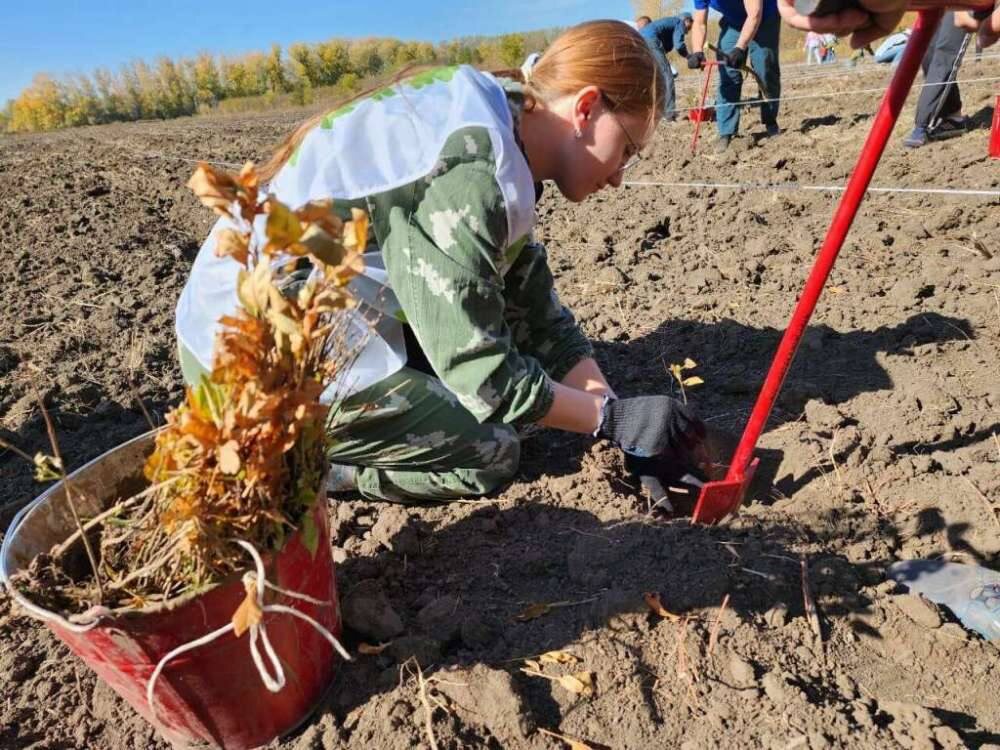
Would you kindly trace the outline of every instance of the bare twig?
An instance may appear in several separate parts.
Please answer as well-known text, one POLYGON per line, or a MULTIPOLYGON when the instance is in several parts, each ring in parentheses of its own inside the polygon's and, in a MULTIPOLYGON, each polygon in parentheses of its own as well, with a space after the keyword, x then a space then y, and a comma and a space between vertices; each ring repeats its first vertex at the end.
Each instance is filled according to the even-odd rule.
POLYGON ((617 544, 618 540, 611 539, 599 534, 583 531, 574 527, 567 527, 565 531, 556 532, 557 534, 574 533, 602 540, 610 544, 617 544))
POLYGON ((814 599, 812 595, 811 590, 808 573, 808 565, 806 556, 803 552, 800 557, 801 577, 804 607, 807 618, 812 629, 818 638, 822 646, 823 640, 822 629, 814 599))
POLYGON ((836 459, 835 450, 836 443, 839 431, 835 429, 828 450, 830 460, 832 464, 838 483, 841 494, 845 488, 845 482, 836 459))
POLYGON ((875 507, 876 515, 883 518, 886 514, 882 505, 881 501, 875 491, 869 479, 866 476, 864 479, 867 490, 875 507))
POLYGON ((140 498, 137 496, 116 504, 99 514, 93 518, 67 538, 66 540, 52 548, 51 552, 51 556, 58 559, 65 553, 82 534, 89 531, 107 518, 114 515, 128 507, 134 505, 140 498))
POLYGON ((770 582, 777 582, 777 576, 768 573, 764 573, 756 570, 741 566, 740 568, 743 572, 757 576, 766 580, 770 582))
POLYGON ((16 455, 31 464, 34 464, 34 459, 25 452, 0 437, 0 447, 11 451, 16 455))
POLYGON ((82 540, 92 569, 100 601, 104 600, 104 592, 96 557, 89 540, 83 528, 73 496, 74 492, 66 472, 53 423, 40 394, 36 391, 36 397, 45 423, 48 436, 62 482, 65 499, 82 540))
POLYGON ((565 743, 570 746, 571 750, 590 750, 594 747, 588 742, 552 731, 541 727, 537 728, 541 734, 555 738, 565 743))
POLYGON ((139 407, 151 430, 155 430, 157 427, 152 417, 144 403, 137 389, 134 384, 130 383, 130 388, 133 398, 139 407))
POLYGON ((706 656, 710 659, 714 651, 718 638, 718 634, 721 624, 721 619, 731 596, 727 593, 724 597, 710 632, 708 647, 706 656))
POLYGON ((427 692, 427 682, 424 677, 420 666, 415 657, 411 657, 403 665, 411 674, 416 677, 418 685, 418 694, 425 713, 424 722, 427 736, 429 744, 432 750, 439 750, 439 748, 433 728, 432 715, 432 710, 427 692))

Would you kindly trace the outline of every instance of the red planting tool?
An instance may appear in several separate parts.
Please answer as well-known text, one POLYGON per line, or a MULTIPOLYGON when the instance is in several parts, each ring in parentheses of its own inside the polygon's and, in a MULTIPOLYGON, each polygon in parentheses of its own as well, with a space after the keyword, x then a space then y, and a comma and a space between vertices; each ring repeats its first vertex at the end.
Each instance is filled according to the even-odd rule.
MULTIPOLYGON (((889 85, 814 264, 773 360, 750 417, 723 479, 704 483, 692 516, 693 522, 715 524, 739 508, 758 465, 753 453, 795 355, 798 346, 831 270, 848 233, 909 92, 923 57, 941 20, 945 7, 953 7, 960 3, 917 0, 910 4, 912 9, 920 9, 902 59, 889 85)), ((824 14, 833 10, 832 4, 842 5, 836 0, 797 0, 798 12, 824 14), (821 7, 798 7, 802 4, 821 7)), ((992 5, 992 0, 981 2, 974 0, 962 7, 992 5)))
POLYGON ((705 61, 703 66, 704 72, 704 81, 698 108, 695 110, 698 114, 697 118, 691 118, 695 120, 695 127, 691 147, 691 153, 695 155, 701 124, 705 117, 705 103, 713 69, 720 64, 716 61, 705 61))

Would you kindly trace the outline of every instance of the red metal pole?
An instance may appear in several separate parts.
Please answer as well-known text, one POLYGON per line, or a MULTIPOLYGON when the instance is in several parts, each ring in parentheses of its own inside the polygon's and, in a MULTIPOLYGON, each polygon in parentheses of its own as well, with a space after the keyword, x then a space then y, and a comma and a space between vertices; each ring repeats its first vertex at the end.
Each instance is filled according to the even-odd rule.
POLYGON ((860 205, 908 94, 923 57, 940 22, 944 10, 920 10, 902 59, 882 101, 868 137, 864 145, 792 317, 781 341, 729 468, 726 479, 735 480, 742 477, 751 458, 794 357, 802 336, 860 205))
POLYGON ((695 155, 699 135, 700 127, 705 115, 704 107, 708 88, 711 78, 713 68, 719 64, 715 61, 706 61, 704 66, 705 72, 704 82, 698 110, 698 117, 695 123, 695 128, 691 145, 691 154, 695 155))

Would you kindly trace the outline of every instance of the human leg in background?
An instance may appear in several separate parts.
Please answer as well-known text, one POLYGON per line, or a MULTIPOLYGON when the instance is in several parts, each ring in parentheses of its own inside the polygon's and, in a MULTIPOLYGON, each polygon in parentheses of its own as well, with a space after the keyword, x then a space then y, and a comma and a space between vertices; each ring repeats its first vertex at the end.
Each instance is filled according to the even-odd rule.
MULTIPOLYGON (((748 61, 751 67, 761 79, 766 90, 761 93, 763 99, 778 100, 781 95, 781 82, 779 56, 780 30, 781 26, 780 17, 776 16, 763 20, 748 50, 748 61)), ((770 101, 761 105, 761 120, 767 129, 768 135, 777 135, 779 131, 777 120, 780 101, 770 101)))
POLYGON ((946 12, 922 62, 925 79, 917 104, 914 130, 904 141, 904 145, 913 148, 925 145, 933 136, 928 129, 935 114, 941 120, 939 137, 947 137, 964 132, 964 124, 961 120, 962 103, 958 84, 939 85, 948 79, 960 51, 967 32, 954 25, 954 12, 946 12))
MULTIPOLYGON (((740 120, 740 108, 739 104, 741 97, 743 75, 740 71, 723 65, 718 68, 719 82, 716 106, 718 135, 720 139, 720 145, 723 149, 732 137, 738 132, 740 120)), ((724 21, 720 21, 720 34, 718 46, 722 52, 728 52, 732 50, 739 38, 739 29, 729 27, 724 21)))

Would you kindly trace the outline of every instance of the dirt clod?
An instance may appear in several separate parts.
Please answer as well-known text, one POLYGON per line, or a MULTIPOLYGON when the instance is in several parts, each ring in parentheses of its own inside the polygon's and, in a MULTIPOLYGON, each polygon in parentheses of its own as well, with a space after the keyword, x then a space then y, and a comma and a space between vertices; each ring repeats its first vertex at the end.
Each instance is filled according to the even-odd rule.
POLYGON ((342 613, 345 624, 360 634, 378 642, 390 640, 404 631, 403 623, 376 581, 364 581, 354 588, 342 601, 342 613))

